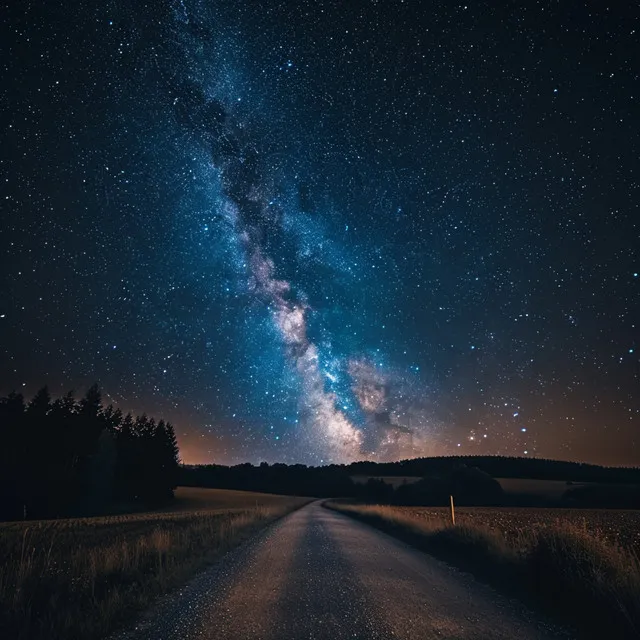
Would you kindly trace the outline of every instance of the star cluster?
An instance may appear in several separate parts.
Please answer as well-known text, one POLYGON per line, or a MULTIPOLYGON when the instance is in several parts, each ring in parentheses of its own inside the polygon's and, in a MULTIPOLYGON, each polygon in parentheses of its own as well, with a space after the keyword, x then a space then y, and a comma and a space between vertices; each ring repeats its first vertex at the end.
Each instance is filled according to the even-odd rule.
POLYGON ((640 361, 638 357, 640 278, 638 8, 539 2, 427 3, 398 0, 239 3, 174 0, 149 4, 73 1, 64 6, 8 6, 2 48, 2 214, 1 390, 30 392, 47 382, 55 395, 99 381, 109 400, 123 409, 162 415, 175 423, 186 462, 286 461, 314 464, 459 453, 533 455, 616 464, 640 463, 640 361))

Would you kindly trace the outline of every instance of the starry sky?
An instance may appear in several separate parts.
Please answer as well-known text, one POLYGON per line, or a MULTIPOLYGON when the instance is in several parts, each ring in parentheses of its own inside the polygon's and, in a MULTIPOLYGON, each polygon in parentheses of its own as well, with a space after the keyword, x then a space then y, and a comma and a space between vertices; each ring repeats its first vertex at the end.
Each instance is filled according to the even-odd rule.
POLYGON ((6 4, 0 41, 2 257, 0 311, 0 391, 32 393, 46 382, 54 395, 99 382, 109 403, 174 421, 186 463, 276 461, 315 464, 453 454, 502 454, 559 458, 613 464, 640 464, 640 224, 639 9, 634 3, 488 2, 177 0, 65 2, 6 4))

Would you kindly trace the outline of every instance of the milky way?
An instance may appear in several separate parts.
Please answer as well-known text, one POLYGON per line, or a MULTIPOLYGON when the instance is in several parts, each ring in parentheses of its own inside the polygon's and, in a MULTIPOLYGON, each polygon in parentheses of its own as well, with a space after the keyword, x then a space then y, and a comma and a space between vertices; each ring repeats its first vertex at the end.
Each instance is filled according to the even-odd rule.
POLYGON ((639 462, 640 372, 638 336, 640 281, 638 209, 637 10, 587 6, 427 3, 398 1, 253 3, 171 0, 147 6, 121 2, 95 3, 76 0, 63 7, 10 7, 2 44, 3 74, 2 210, 1 393, 15 388, 29 394, 46 382, 54 395, 100 382, 107 399, 123 409, 165 417, 175 423, 186 462, 286 461, 316 464, 364 459, 389 460, 420 455, 488 453, 580 459, 616 464, 639 462))
MULTIPOLYGON (((255 115, 248 117, 237 108, 242 99, 229 100, 226 82, 219 89, 216 72, 196 74, 203 78, 202 84, 189 83, 177 89, 174 101, 178 118, 210 156, 212 169, 218 173, 221 196, 213 210, 214 215, 221 211, 228 228, 232 229, 242 248, 243 264, 248 276, 247 289, 250 295, 264 304, 282 342, 287 363, 298 377, 297 410, 298 439, 312 450, 320 460, 343 462, 382 455, 385 460, 421 452, 412 438, 397 438, 398 433, 413 435, 411 429, 392 422, 386 404, 392 402, 388 398, 373 400, 385 389, 387 374, 377 370, 367 371, 354 360, 336 361, 329 346, 323 345, 322 351, 309 335, 309 316, 313 311, 304 292, 296 289, 295 283, 281 278, 270 252, 277 253, 289 226, 296 227, 296 221, 286 226, 285 217, 303 214, 304 201, 300 196, 287 204, 281 188, 274 187, 268 155, 266 165, 262 159, 265 155, 251 129, 269 128, 269 123, 259 121, 255 115), (330 390, 330 384, 336 382, 336 375, 323 367, 322 361, 331 360, 354 384, 340 393, 330 390), (356 406, 364 416, 374 415, 376 420, 355 421, 349 417, 345 402, 356 406)), ((199 50, 199 41, 213 38, 209 30, 198 30, 195 35, 185 28, 184 45, 186 67, 176 73, 188 77, 201 60, 192 58, 193 52, 199 50)), ((181 3, 175 11, 179 21, 187 26, 200 18, 191 16, 181 3)), ((299 178, 285 173, 284 181, 295 183, 299 178)), ((305 155, 306 151, 303 141, 294 153, 305 155)), ((330 254, 319 259, 324 267, 331 258, 330 254)), ((288 61, 283 68, 291 70, 293 63, 288 61)), ((298 250, 293 262, 303 259, 298 250)))

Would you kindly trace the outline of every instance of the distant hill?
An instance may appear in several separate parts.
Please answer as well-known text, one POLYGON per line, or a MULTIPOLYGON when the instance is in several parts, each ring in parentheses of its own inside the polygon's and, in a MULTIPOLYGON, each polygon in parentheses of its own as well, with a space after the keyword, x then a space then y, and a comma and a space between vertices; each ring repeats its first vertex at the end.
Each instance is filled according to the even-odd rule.
POLYGON ((512 478, 585 482, 623 483, 640 484, 640 468, 605 467, 593 464, 536 458, 509 457, 503 456, 451 456, 444 457, 418 458, 386 463, 368 462, 356 462, 345 466, 351 475, 374 476, 410 476, 414 477, 437 476, 448 473, 457 466, 477 467, 494 478, 512 478))

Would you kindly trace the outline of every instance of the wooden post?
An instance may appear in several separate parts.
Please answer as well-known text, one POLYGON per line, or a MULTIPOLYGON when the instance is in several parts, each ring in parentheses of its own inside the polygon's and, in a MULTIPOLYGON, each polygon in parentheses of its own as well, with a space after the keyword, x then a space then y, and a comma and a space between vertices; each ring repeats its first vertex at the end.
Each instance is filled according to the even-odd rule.
POLYGON ((455 525, 455 515, 454 500, 453 495, 450 495, 450 503, 451 517, 452 525, 456 526, 455 525))

